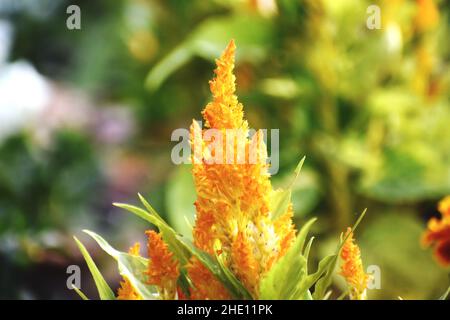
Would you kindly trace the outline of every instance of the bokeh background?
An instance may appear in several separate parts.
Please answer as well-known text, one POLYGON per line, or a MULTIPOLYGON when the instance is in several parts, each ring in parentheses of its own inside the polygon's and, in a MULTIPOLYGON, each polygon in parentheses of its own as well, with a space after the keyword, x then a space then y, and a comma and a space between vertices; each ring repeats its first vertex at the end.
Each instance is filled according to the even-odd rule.
MULTIPOLYGON (((299 225, 311 216, 318 216, 314 259, 318 259, 331 251, 340 233, 367 207, 368 213, 356 236, 361 247, 364 265, 377 264, 381 270, 381 290, 369 290, 369 299, 420 299, 437 298, 448 286, 448 271, 438 266, 429 251, 421 247, 420 238, 428 219, 437 215, 436 202, 450 191, 450 4, 443 0, 390 0, 380 1, 350 0, 99 0, 91 1, 39 0, 0 0, 0 299, 78 299, 77 294, 66 288, 66 267, 74 263, 82 268, 82 290, 92 297, 96 296, 92 279, 71 237, 75 234, 85 243, 113 288, 117 287, 119 279, 114 262, 80 231, 85 228, 99 232, 116 247, 125 250, 136 241, 144 242, 145 223, 111 205, 113 201, 137 204, 137 192, 141 192, 178 231, 189 235, 187 220, 193 221, 195 196, 189 165, 175 166, 171 160, 171 132, 177 128, 188 128, 210 98, 208 83, 213 74, 214 61, 232 37, 238 47, 236 71, 238 94, 252 128, 280 128, 280 171, 272 179, 274 186, 285 186, 300 158, 306 154, 307 160, 293 192, 295 220, 299 225), (81 9, 81 30, 68 30, 66 7, 76 3, 81 9), (376 3, 381 9, 381 30, 368 30, 366 7, 376 3)), ((343 284, 337 276, 333 289, 338 294, 343 284)))

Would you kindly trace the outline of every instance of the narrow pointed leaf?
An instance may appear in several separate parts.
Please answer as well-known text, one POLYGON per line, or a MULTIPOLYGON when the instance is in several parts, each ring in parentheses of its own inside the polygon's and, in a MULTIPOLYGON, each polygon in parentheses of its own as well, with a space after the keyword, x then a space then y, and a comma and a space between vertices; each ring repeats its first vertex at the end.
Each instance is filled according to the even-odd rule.
POLYGON ((450 293, 450 286, 449 286, 446 291, 439 299, 440 300, 446 300, 448 297, 450 293))
POLYGON ((72 289, 75 290, 76 293, 84 300, 89 300, 87 296, 78 288, 76 286, 72 285, 72 289))
POLYGON ((75 237, 74 238, 79 248, 79 249, 83 256, 94 279, 99 295, 100 299, 105 300, 114 300, 115 296, 113 292, 105 280, 88 252, 83 244, 75 237))
POLYGON ((270 207, 272 214, 272 220, 275 220, 285 213, 287 212, 289 204, 291 200, 292 188, 300 173, 302 167, 304 163, 306 157, 303 157, 300 161, 296 168, 294 172, 295 174, 293 179, 288 189, 281 189, 275 190, 271 196, 270 203, 270 207))

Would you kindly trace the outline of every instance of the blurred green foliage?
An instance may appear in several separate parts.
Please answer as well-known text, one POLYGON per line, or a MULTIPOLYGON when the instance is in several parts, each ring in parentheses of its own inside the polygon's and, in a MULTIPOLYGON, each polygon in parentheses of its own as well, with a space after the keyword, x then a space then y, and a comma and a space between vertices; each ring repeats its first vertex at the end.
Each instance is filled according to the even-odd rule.
POLYGON ((60 132, 56 138, 53 148, 45 153, 36 149, 25 135, 14 136, 3 143, 0 153, 1 160, 0 167, 0 210, 4 219, 0 228, 0 232, 14 231, 24 233, 32 233, 48 227, 64 229, 70 226, 71 215, 84 213, 86 204, 93 201, 96 190, 100 187, 99 183, 100 179, 97 167, 98 163, 93 152, 92 147, 84 137, 72 133, 60 132))

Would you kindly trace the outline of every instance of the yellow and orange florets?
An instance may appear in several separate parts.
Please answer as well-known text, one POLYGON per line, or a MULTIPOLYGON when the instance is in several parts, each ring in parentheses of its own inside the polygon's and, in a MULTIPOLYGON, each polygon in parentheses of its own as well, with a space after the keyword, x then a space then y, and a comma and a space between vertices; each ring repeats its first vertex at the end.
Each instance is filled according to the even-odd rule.
MULTIPOLYGON (((123 280, 120 284, 120 288, 118 290, 118 294, 117 299, 120 300, 142 300, 142 298, 132 285, 130 281, 125 276, 123 280)), ((135 243, 129 250, 129 255, 139 256, 140 247, 140 243, 135 243)))
POLYGON ((362 300, 366 298, 366 291, 369 278, 367 274, 364 271, 361 258, 360 249, 355 243, 352 230, 348 228, 346 235, 347 238, 342 248, 341 253, 341 257, 343 261, 340 274, 344 277, 349 287, 350 293, 350 298, 354 300, 362 300))
MULTIPOLYGON (((235 95, 235 76, 233 75, 235 48, 235 43, 231 41, 222 55, 216 62, 215 78, 210 83, 213 101, 207 104, 202 113, 205 126, 204 130, 194 121, 191 127, 191 137, 193 172, 197 196, 195 204, 197 214, 193 234, 195 246, 211 254, 221 254, 226 264, 256 299, 258 295, 258 286, 261 276, 270 269, 274 262, 286 252, 295 237, 295 232, 292 220, 292 205, 288 206, 287 210, 278 219, 273 219, 270 204, 270 198, 274 191, 269 179, 266 147, 262 141, 262 135, 260 131, 250 138, 247 122, 244 118, 243 107, 235 95), (214 129, 221 134, 220 141, 205 138, 207 129, 214 129), (221 246, 219 252, 215 252, 214 246, 218 239, 221 246), (214 161, 222 158, 227 159, 226 163, 214 161), (239 154, 239 148, 243 146, 244 153, 239 154), (217 157, 222 150, 224 155, 217 157), (221 142, 219 149, 215 148, 221 142), (228 155, 232 149, 232 156, 228 155)), ((226 290, 220 283, 212 282, 212 275, 204 267, 200 267, 194 260, 187 269, 194 286, 192 296, 207 299, 221 299, 227 297, 226 290), (202 291, 200 296, 196 290, 202 291)))
POLYGON ((450 196, 447 196, 439 202, 438 206, 438 210, 441 215, 441 219, 436 218, 434 217, 429 220, 427 230, 424 234, 422 238, 422 244, 427 247, 433 245, 434 247, 434 255, 436 259, 442 266, 446 267, 450 266, 450 196))
POLYGON ((157 286, 161 299, 174 299, 177 292, 177 281, 179 274, 179 264, 175 259, 172 252, 170 252, 167 245, 162 239, 161 235, 152 230, 146 232, 148 239, 148 253, 149 261, 147 274, 148 278, 148 284, 157 286))
MULTIPOLYGON (((258 132, 250 138, 248 125, 244 117, 243 107, 235 95, 235 77, 233 73, 235 49, 234 41, 231 41, 216 64, 215 77, 210 83, 213 99, 204 109, 202 113, 205 125, 203 130, 195 120, 191 127, 191 141, 194 183, 197 194, 196 206, 196 218, 193 234, 194 245, 212 256, 219 255, 222 262, 234 273, 254 298, 258 298, 260 279, 288 249, 294 241, 295 233, 292 217, 293 213, 291 203, 277 218, 273 217, 270 199, 274 194, 269 178, 266 147, 263 141, 262 132, 258 132), (207 129, 214 129, 220 136, 205 138, 207 129), (231 149, 233 155, 220 157, 231 149), (227 162, 215 161, 219 158, 227 162)), ((196 258, 192 257, 187 265, 180 267, 160 235, 153 231, 148 231, 148 246, 149 262, 147 274, 149 284, 157 286, 161 299, 170 299, 177 298, 185 298, 177 287, 177 279, 180 273, 179 267, 186 268, 190 286, 190 299, 228 299, 232 298, 222 283, 196 258)))

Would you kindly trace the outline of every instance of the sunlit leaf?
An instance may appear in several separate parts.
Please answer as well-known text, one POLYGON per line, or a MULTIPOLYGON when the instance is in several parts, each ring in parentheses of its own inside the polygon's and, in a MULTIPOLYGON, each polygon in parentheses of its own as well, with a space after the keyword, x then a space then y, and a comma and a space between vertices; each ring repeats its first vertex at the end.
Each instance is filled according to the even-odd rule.
MULTIPOLYGON (((290 299, 296 294, 298 285, 299 286, 307 275, 307 260, 302 254, 305 241, 310 228, 316 219, 315 218, 310 220, 302 227, 297 236, 295 242, 284 256, 279 259, 265 276, 260 280, 260 299, 278 300, 279 299, 290 299)), ((301 297, 295 297, 300 298, 305 296, 306 292, 302 292, 301 297)))
MULTIPOLYGON (((231 274, 220 266, 219 262, 208 254, 195 247, 190 240, 177 233, 162 219, 145 199, 141 196, 141 200, 149 211, 149 212, 134 206, 123 204, 113 204, 119 207, 134 213, 140 217, 148 221, 158 227, 162 233, 164 240, 180 262, 182 267, 187 264, 191 255, 195 256, 219 279, 235 298, 240 298, 251 299, 251 296, 248 292, 237 279, 233 278, 231 274)), ((190 279, 184 279, 185 284, 190 279)))
POLYGON ((449 297, 450 293, 450 286, 449 286, 446 291, 439 299, 440 300, 445 300, 449 297))
POLYGON ((303 157, 297 166, 295 170, 295 175, 293 179, 290 184, 289 188, 285 190, 281 189, 274 191, 270 199, 270 207, 272 214, 272 219, 275 220, 285 213, 286 213, 290 202, 291 201, 292 187, 299 175, 305 160, 305 157, 303 157))
POLYGON ((100 299, 105 300, 114 300, 115 296, 113 292, 105 280, 88 252, 82 243, 74 236, 74 240, 76 241, 77 245, 85 260, 91 273, 96 285, 99 295, 100 299))
POLYGON ((170 177, 167 183, 165 200, 167 211, 167 219, 171 226, 179 233, 188 238, 192 238, 192 225, 194 224, 195 210, 194 202, 196 198, 196 194, 190 166, 184 165, 178 167, 170 177))
POLYGON ((119 272, 123 277, 126 277, 142 298, 149 300, 157 298, 157 288, 147 284, 147 277, 144 275, 148 268, 148 259, 138 256, 131 255, 127 253, 118 251, 109 245, 107 241, 97 234, 88 230, 82 230, 94 239, 102 249, 117 261, 119 272))
POLYGON ((72 285, 72 289, 75 290, 76 293, 84 300, 89 300, 87 296, 78 288, 76 286, 72 285))

